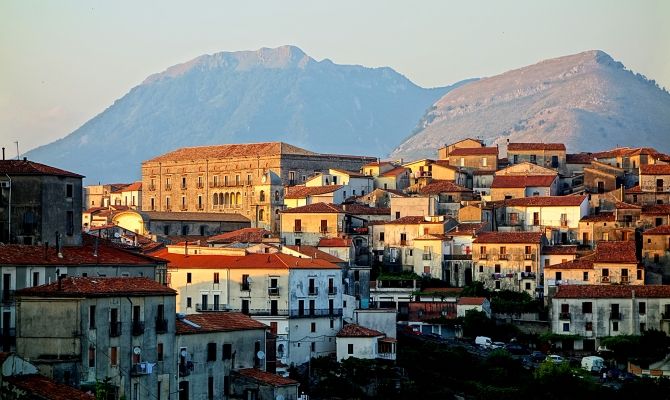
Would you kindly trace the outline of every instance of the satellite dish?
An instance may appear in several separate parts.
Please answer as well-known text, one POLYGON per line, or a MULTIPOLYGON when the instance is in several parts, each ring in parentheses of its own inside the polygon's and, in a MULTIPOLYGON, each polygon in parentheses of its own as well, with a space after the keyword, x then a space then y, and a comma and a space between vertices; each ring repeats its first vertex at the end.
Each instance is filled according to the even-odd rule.
POLYGON ((121 236, 119 232, 115 232, 114 235, 115 238, 120 238, 121 236))
POLYGON ((262 360, 263 359, 265 358, 265 353, 261 350, 262 351, 258 351, 256 355, 258 359, 262 360))
POLYGON ((280 394, 277 395, 275 400, 284 400, 284 396, 280 394))
POLYGON ((140 355, 141 353, 141 348, 139 346, 135 346, 133 349, 133 353, 136 355, 140 355))
POLYGON ((252 283, 253 281, 251 277, 247 277, 247 281, 248 283, 252 283))
POLYGON ((180 354, 182 357, 186 357, 187 355, 187 351, 185 350, 181 350, 180 354))

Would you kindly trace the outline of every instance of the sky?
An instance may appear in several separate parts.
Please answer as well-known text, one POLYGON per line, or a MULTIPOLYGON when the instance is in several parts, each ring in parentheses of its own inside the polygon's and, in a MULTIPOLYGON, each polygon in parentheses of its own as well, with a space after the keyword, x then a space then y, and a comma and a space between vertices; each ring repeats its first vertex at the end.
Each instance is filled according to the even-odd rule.
POLYGON ((59 1, 3 0, 0 4, 0 146, 8 147, 8 156, 16 156, 16 140, 21 153, 65 136, 111 105, 150 75, 203 54, 281 46, 287 44, 295 45, 317 60, 327 58, 338 64, 358 64, 370 67, 389 66, 423 87, 444 86, 467 78, 491 76, 546 59, 594 49, 603 50, 632 70, 654 80, 670 90, 670 0, 622 1, 618 0, 502 1, 463 0, 459 1, 348 1, 251 1, 127 1, 63 0, 59 1))

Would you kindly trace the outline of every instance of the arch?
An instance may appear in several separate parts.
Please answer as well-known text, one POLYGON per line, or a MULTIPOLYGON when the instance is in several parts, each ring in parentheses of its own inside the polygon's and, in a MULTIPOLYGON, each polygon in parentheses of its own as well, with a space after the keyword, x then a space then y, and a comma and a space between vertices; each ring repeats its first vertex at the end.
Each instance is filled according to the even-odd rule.
POLYGON ((259 202, 265 202, 265 194, 264 190, 261 190, 259 194, 259 202))
POLYGON ((236 197, 236 205, 241 205, 242 201, 242 197, 240 192, 237 192, 236 197))
POLYGON ((274 199, 275 201, 279 201, 279 192, 280 191, 276 190, 274 195, 274 199))
POLYGON ((262 221, 263 219, 264 221, 265 211, 264 209, 263 209, 259 209, 258 214, 258 220, 262 221))
POLYGON ((285 352, 284 348, 284 344, 279 344, 277 348, 277 357, 280 358, 284 358, 284 352, 285 352))
POLYGON ((219 205, 223 206, 224 204, 224 195, 223 193, 219 193, 218 195, 219 199, 219 205))
POLYGON ((224 198, 224 203, 227 208, 230 204, 230 195, 229 193, 225 193, 224 198))
POLYGON ((218 197, 219 197, 217 193, 215 193, 213 194, 213 198, 212 202, 214 206, 217 206, 218 204, 218 197))

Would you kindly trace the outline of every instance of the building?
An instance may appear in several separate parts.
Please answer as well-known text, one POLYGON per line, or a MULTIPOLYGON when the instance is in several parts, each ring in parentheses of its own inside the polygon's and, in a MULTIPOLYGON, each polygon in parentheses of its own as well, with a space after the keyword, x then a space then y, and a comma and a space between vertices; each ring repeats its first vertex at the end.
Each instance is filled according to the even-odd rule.
POLYGON ((233 372, 233 392, 231 397, 239 399, 273 400, 281 399, 290 400, 295 400, 299 399, 298 394, 299 382, 291 379, 253 368, 247 368, 233 372))
POLYGON ((320 187, 334 185, 342 185, 344 188, 344 197, 353 196, 364 195, 371 192, 374 188, 374 181, 372 177, 361 173, 335 168, 329 168, 327 172, 317 173, 313 176, 307 179, 304 184, 307 187, 320 187))
POLYGON ((82 176, 77 174, 25 159, 21 160, 0 160, 0 243, 35 244, 50 243, 55 244, 58 239, 63 245, 81 245, 82 203, 82 176))
POLYGON ((571 335, 561 342, 563 350, 582 350, 594 351, 600 344, 601 338, 622 335, 640 335, 643 331, 651 329, 662 330, 666 333, 670 332, 670 286, 650 285, 644 286, 622 285, 595 286, 591 285, 561 285, 551 301, 551 331, 558 335, 571 335))
POLYGON ((558 182, 558 175, 529 175, 525 176, 509 175, 495 175, 492 181, 491 188, 491 201, 537 196, 555 196, 559 194, 558 182))
POLYGON ((305 183, 310 176, 327 171, 332 168, 357 171, 364 165, 376 160, 368 157, 321 154, 280 142, 238 144, 182 148, 162 155, 142 163, 142 177, 143 191, 142 210, 189 212, 231 212, 238 213, 251 220, 253 226, 267 229, 275 232, 279 231, 278 211, 282 209, 284 187, 305 183))
MULTIPOLYGON (((287 187, 284 197, 284 203, 287 208, 294 208, 316 203, 323 203, 340 204, 344 202, 347 189, 344 185, 310 186, 296 185, 298 186, 287 187)), ((352 193, 350 189, 348 193, 352 193)))
POLYGON ((145 211, 140 214, 148 220, 145 222, 148 226, 148 234, 154 235, 160 238, 166 238, 172 236, 211 236, 250 227, 250 220, 242 214, 233 213, 191 212, 171 212, 145 211))
MULTIPOLYGON (((429 183, 410 188, 409 193, 415 190, 420 196, 428 196, 433 199, 436 206, 435 213, 428 215, 440 215, 457 216, 458 212, 461 207, 461 202, 466 201, 470 201, 474 199, 473 190, 456 184, 453 181, 432 179, 429 183)), ((414 215, 422 215, 420 214, 411 214, 414 215)))
POLYGON ((554 169, 561 171, 565 171, 566 167, 566 148, 564 144, 560 143, 509 143, 507 146, 507 157, 511 165, 527 162, 554 169))
POLYGON ((670 225, 661 225, 643 232, 642 253, 643 261, 646 267, 651 268, 659 269, 662 274, 666 276, 670 274, 670 225))
POLYGON ((670 193, 670 164, 654 164, 652 165, 641 165, 639 168, 639 183, 641 191, 647 193, 653 193, 657 195, 657 200, 656 204, 667 204, 667 201, 663 202, 670 193), (659 203, 658 200, 662 200, 659 203))
POLYGON ((250 367, 265 371, 267 361, 266 332, 269 327, 243 314, 235 312, 193 314, 177 317, 176 324, 176 343, 173 355, 178 362, 178 387, 180 398, 191 399, 209 399, 220 400, 228 398, 236 392, 233 387, 232 376, 233 372, 250 367))
POLYGON ((17 330, 17 352, 37 366, 42 374, 59 382, 79 387, 94 388, 97 382, 109 377, 118 395, 130 400, 153 398, 177 398, 171 394, 177 392, 175 379, 177 363, 172 352, 175 347, 175 291, 160 283, 147 278, 113 278, 65 277, 49 284, 23 289, 17 292, 18 301, 17 330))
POLYGON ((487 298, 483 297, 459 297, 457 301, 457 317, 465 317, 466 313, 472 310, 485 313, 487 317, 491 318, 491 307, 490 302, 487 298))
POLYGON ((601 194, 613 191, 625 183, 625 170, 621 168, 605 163, 593 160, 590 165, 583 168, 584 174, 584 187, 587 192, 601 194))
POLYGON ((397 340, 393 338, 387 338, 384 333, 355 324, 347 324, 338 332, 336 340, 337 344, 337 360, 342 361, 351 357, 362 359, 373 359, 396 360, 397 340))
POLYGON ((626 221, 617 221, 617 212, 601 212, 597 214, 585 216, 579 222, 579 226, 578 237, 581 244, 587 246, 594 248, 597 242, 602 241, 621 241, 634 240, 635 236, 635 225, 631 223, 626 223, 626 221))
POLYGON ((474 171, 496 171, 498 168, 498 147, 463 147, 453 149, 448 155, 449 165, 460 168, 466 171, 470 174, 474 171))

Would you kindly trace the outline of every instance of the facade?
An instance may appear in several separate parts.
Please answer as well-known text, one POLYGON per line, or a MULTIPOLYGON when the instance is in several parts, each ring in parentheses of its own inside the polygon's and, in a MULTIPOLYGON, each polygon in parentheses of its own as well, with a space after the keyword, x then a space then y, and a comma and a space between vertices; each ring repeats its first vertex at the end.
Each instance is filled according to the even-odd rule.
POLYGON ((606 163, 599 162, 594 160, 591 164, 583 169, 584 173, 584 186, 586 190, 591 193, 606 193, 615 190, 624 183, 625 170, 606 163))
POLYGON ((319 154, 281 142, 238 144, 184 148, 168 153, 142 163, 142 179, 143 189, 142 210, 189 212, 232 212, 241 214, 252 221, 252 225, 274 231, 279 231, 278 211, 283 208, 283 190, 285 185, 291 186, 306 182, 307 178, 317 173, 327 172, 331 167, 357 171, 364 165, 376 159, 367 157, 319 154))
POLYGON ((459 167, 470 174, 474 171, 496 171, 498 168, 498 147, 477 147, 463 148, 456 148, 449 152, 448 158, 450 166, 459 167))
POLYGON ((536 196, 555 196, 559 194, 558 179, 558 175, 527 175, 523 176, 513 175, 497 175, 492 179, 491 190, 491 200, 493 201, 536 196))
POLYGON ((454 149, 461 148, 477 148, 484 147, 484 143, 481 139, 466 138, 451 144, 442 147, 438 149, 438 158, 441 160, 446 160, 454 149))
POLYGON ((375 359, 396 360, 396 354, 397 340, 393 338, 387 338, 384 333, 355 324, 347 324, 337 333, 337 360, 341 361, 351 357, 362 359, 375 359))
POLYGON ((527 162, 554 169, 561 171, 565 171, 566 165, 566 148, 564 144, 560 143, 509 143, 507 146, 507 156, 510 164, 517 164, 527 162))
POLYGON ((23 289, 18 292, 17 341, 17 352, 33 362, 44 375, 57 381, 79 387, 94 388, 97 382, 109 377, 118 394, 130 400, 152 398, 176 399, 176 361, 171 351, 175 346, 175 291, 155 281, 145 278, 98 278, 66 277, 46 285, 23 289))
POLYGON ((170 212, 144 211, 141 216, 146 217, 148 228, 148 234, 154 235, 158 237, 181 236, 193 235, 200 236, 210 236, 250 227, 250 222, 248 218, 243 215, 235 213, 222 213, 170 212))
POLYGON ((55 244, 58 239, 63 245, 81 245, 82 209, 82 180, 83 176, 56 168, 24 159, 22 160, 0 160, 0 242, 31 245, 35 244, 50 243, 55 244))
POLYGON ((491 316, 491 308, 490 301, 483 297, 458 297, 456 309, 457 311, 457 317, 465 317, 467 312, 473 310, 483 312, 490 318, 491 316))
MULTIPOLYGON (((436 215, 446 215, 454 217, 458 215, 458 212, 461 207, 461 202, 466 201, 472 201, 474 198, 473 190, 456 184, 451 181, 445 180, 438 180, 434 179, 424 185, 420 185, 416 190, 420 195, 432 197, 436 204, 436 215)), ((422 215, 420 214, 412 214, 415 215, 422 215)))
POLYGON ((299 400, 298 394, 299 382, 254 368, 247 368, 233 372, 233 390, 232 397, 238 399, 277 400, 277 399, 292 400, 299 400))
POLYGON ((668 275, 670 266, 670 225, 662 225, 643 232, 642 253, 643 261, 646 266, 660 268, 663 275, 668 275))
POLYGON ((670 165, 654 164, 652 165, 641 165, 639 168, 639 183, 641 191, 649 193, 664 194, 670 194, 670 165))

